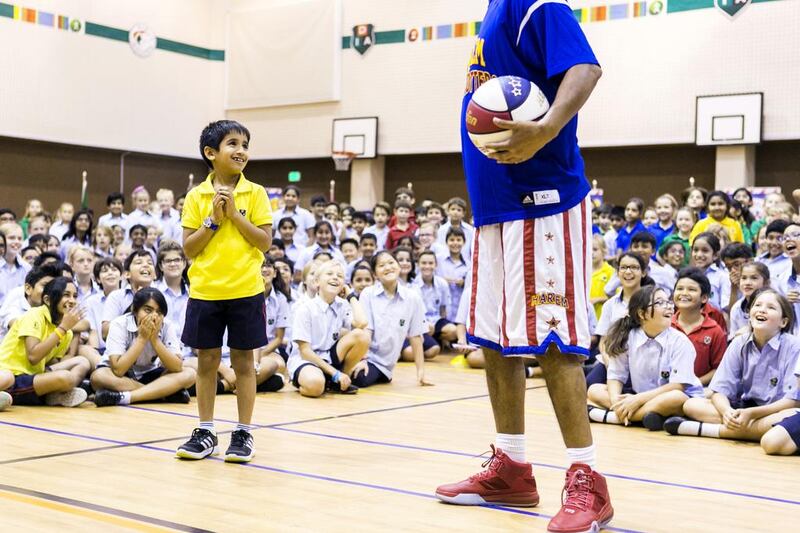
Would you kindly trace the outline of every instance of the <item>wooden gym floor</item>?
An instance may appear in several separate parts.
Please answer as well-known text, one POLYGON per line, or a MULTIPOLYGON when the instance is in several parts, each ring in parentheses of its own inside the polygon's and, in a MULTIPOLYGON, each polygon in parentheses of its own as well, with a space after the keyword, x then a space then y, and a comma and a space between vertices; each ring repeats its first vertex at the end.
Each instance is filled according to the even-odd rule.
MULTIPOLYGON (((173 458, 174 449, 189 435, 195 421, 196 405, 153 404, 97 409, 91 403, 75 409, 14 407, 0 414, 0 525, 3 531, 351 531, 544 531, 548 520, 558 509, 566 455, 542 378, 528 379, 528 459, 533 462, 542 502, 538 508, 458 507, 439 503, 432 495, 437 484, 458 480, 480 470, 482 459, 474 457, 487 450, 495 434, 482 371, 450 367, 446 356, 429 364, 428 374, 437 386, 422 389, 415 384, 413 364, 400 364, 393 384, 373 387, 353 396, 329 396, 316 400, 301 398, 291 385, 279 393, 258 395, 255 413, 257 457, 250 465, 229 465, 217 459, 186 463, 173 458)), ((641 429, 593 425, 600 470, 607 474, 616 515, 608 531, 786 531, 796 528, 800 517, 800 459, 766 457, 755 444, 693 438, 678 438, 641 429)), ((236 416, 235 397, 228 395, 217 398, 217 426, 223 451, 236 416)))

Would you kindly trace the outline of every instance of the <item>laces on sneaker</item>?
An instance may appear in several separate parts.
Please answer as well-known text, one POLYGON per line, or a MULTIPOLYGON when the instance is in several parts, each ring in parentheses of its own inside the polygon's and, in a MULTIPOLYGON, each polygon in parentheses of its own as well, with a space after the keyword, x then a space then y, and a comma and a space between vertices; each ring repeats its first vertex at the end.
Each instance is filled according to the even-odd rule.
POLYGON ((195 428, 193 431, 191 436, 189 440, 190 443, 198 444, 202 444, 202 440, 204 439, 204 434, 207 430, 200 428, 195 428))
MULTIPOLYGON (((473 481, 485 479, 494 475, 499 466, 497 459, 497 451, 494 445, 490 445, 492 455, 481 464, 481 466, 486 469, 470 477, 470 481, 473 481)), ((483 457, 490 452, 485 452, 477 457, 483 457)))
POLYGON ((581 470, 576 470, 568 479, 567 485, 562 491, 562 505, 566 507, 571 507, 585 512, 591 505, 591 498, 594 488, 594 480, 592 476, 581 470))
POLYGON ((231 447, 244 447, 247 443, 249 435, 247 431, 243 430, 236 430, 231 435, 231 447))

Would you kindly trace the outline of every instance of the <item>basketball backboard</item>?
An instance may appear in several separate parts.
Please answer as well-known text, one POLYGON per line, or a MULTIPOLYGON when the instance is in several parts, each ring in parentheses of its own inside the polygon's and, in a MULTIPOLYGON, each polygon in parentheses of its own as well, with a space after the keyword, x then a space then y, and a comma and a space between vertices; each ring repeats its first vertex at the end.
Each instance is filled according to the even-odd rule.
POLYGON ((341 118, 333 120, 332 135, 332 152, 351 152, 356 154, 356 158, 364 159, 377 157, 377 141, 378 117, 359 117, 355 118, 341 118))
POLYGON ((719 145, 759 144, 761 140, 763 100, 763 93, 698 96, 696 100, 696 144, 700 146, 719 145))

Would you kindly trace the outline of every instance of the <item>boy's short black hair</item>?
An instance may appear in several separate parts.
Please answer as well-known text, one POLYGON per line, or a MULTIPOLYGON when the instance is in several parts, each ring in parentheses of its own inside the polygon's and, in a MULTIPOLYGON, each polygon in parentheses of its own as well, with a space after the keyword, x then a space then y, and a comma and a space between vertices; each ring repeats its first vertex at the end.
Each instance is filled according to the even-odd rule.
POLYGON ((42 266, 43 263, 49 260, 54 260, 58 263, 61 263, 61 258, 59 254, 55 252, 45 251, 37 257, 34 261, 33 266, 34 268, 42 266))
POLYGON ((392 209, 390 205, 386 202, 380 201, 381 202, 377 202, 373 208, 373 217, 374 215, 375 209, 380 209, 384 210, 387 215, 391 214, 392 209))
POLYGON ((63 265, 58 263, 53 263, 33 268, 27 273, 23 284, 33 287, 42 279, 46 277, 51 277, 55 278, 61 276, 63 271, 63 265))
POLYGON ((285 245, 283 241, 279 239, 273 239, 271 242, 271 246, 273 246, 285 252, 285 245))
POLYGON ((33 245, 29 245, 21 249, 19 253, 20 256, 24 256, 26 252, 30 251, 34 251, 38 253, 39 253, 39 249, 33 245))
POLYGON ((655 251, 657 241, 654 235, 648 231, 639 231, 632 236, 630 243, 632 245, 635 243, 649 243, 655 251))
POLYGON ((301 191, 299 187, 295 185, 286 185, 282 191, 282 195, 284 195, 289 191, 294 191, 298 197, 301 195, 301 191))
POLYGON ((466 211, 466 201, 463 199, 459 197, 453 197, 447 202, 448 206, 448 210, 450 208, 449 207, 454 205, 459 207, 463 210, 466 211))
POLYGON ((365 232, 361 237, 361 243, 365 240, 370 240, 374 241, 377 246, 377 236, 372 233, 367 233, 365 232))
POLYGON ((347 244, 351 244, 355 246, 358 250, 359 245, 358 241, 356 239, 350 238, 346 238, 341 241, 339 245, 340 251, 346 243, 347 244))
POLYGON ((412 208, 412 207, 410 203, 406 201, 402 200, 397 200, 394 205, 394 209, 396 210, 400 208, 404 208, 409 210, 410 212, 412 208))
POLYGON ((280 229, 283 225, 285 223, 290 223, 296 230, 297 226, 297 225, 293 218, 291 216, 288 216, 281 218, 278 224, 278 228, 280 229))
POLYGON ((611 216, 610 215, 614 207, 612 204, 602 204, 592 209, 593 213, 597 213, 599 215, 603 214, 611 216))
POLYGON ((213 168, 212 162, 205 156, 204 149, 207 146, 219 151, 220 145, 225 136, 231 133, 239 133, 245 136, 249 143, 250 137, 250 133, 248 129, 238 122, 230 120, 220 120, 208 124, 203 130, 200 137, 199 145, 201 156, 209 169, 213 168))
POLYGON ((466 243, 466 238, 465 233, 461 227, 450 227, 446 234, 446 238, 445 241, 449 240, 451 236, 461 237, 466 243))
POLYGON ((610 218, 616 218, 623 219, 624 221, 625 215, 625 208, 622 206, 612 206, 612 207, 609 214, 610 218))
POLYGON ((46 234, 37 234, 30 236, 28 241, 30 246, 35 246, 39 243, 43 243, 46 245, 49 236, 46 234))
POLYGON ((112 266, 118 270, 122 275, 124 271, 123 268, 123 264, 118 260, 112 257, 104 257, 95 262, 93 269, 93 274, 95 279, 99 284, 99 278, 102 268, 108 266, 112 266))
POLYGON ((135 258, 140 257, 149 257, 155 266, 155 262, 150 252, 144 249, 134 250, 127 258, 124 264, 124 271, 129 271, 132 263, 135 258))
POLYGON ((138 229, 143 231, 146 235, 148 231, 147 227, 141 224, 134 224, 134 225, 130 227, 128 231, 128 235, 131 236, 133 232, 133 231, 138 229))
POLYGON ((125 198, 123 194, 120 192, 113 192, 107 195, 106 205, 109 206, 114 202, 120 200, 122 203, 124 207, 125 202, 125 198))
POLYGON ((731 242, 722 249, 720 256, 720 260, 730 259, 728 260, 739 259, 752 259, 754 255, 751 247, 743 243, 737 242, 731 242))
POLYGON ((357 211, 352 214, 352 220, 360 220, 366 223, 368 222, 368 218, 365 213, 358 211, 357 211))
POLYGON ((0 216, 4 215, 5 214, 10 214, 12 215, 14 220, 16 221, 17 220, 17 216, 15 212, 12 209, 8 208, 0 208, 0 216))
POLYGON ((425 209, 425 213, 427 213, 431 211, 432 210, 437 210, 444 215, 445 211, 442 205, 436 202, 431 202, 425 209))
POLYGON ((321 203, 322 204, 327 204, 327 198, 323 195, 319 195, 319 194, 311 197, 310 202, 310 206, 314 206, 321 203))
POLYGON ((776 232, 782 235, 787 227, 793 224, 783 219, 777 219, 768 224, 765 235, 769 235, 771 233, 776 232))
POLYGON ((696 267, 685 267, 679 271, 676 283, 682 279, 687 278, 693 280, 700 286, 701 292, 701 296, 709 296, 711 291, 710 283, 705 273, 700 269, 696 267))

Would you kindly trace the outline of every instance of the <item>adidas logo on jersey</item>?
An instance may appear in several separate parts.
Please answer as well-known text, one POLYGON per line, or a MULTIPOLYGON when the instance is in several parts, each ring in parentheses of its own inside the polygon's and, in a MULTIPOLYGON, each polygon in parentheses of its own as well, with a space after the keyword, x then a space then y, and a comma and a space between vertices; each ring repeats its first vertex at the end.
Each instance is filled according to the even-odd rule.
POLYGON ((527 205, 528 204, 532 204, 534 203, 533 198, 529 195, 525 195, 523 198, 522 203, 527 205))

